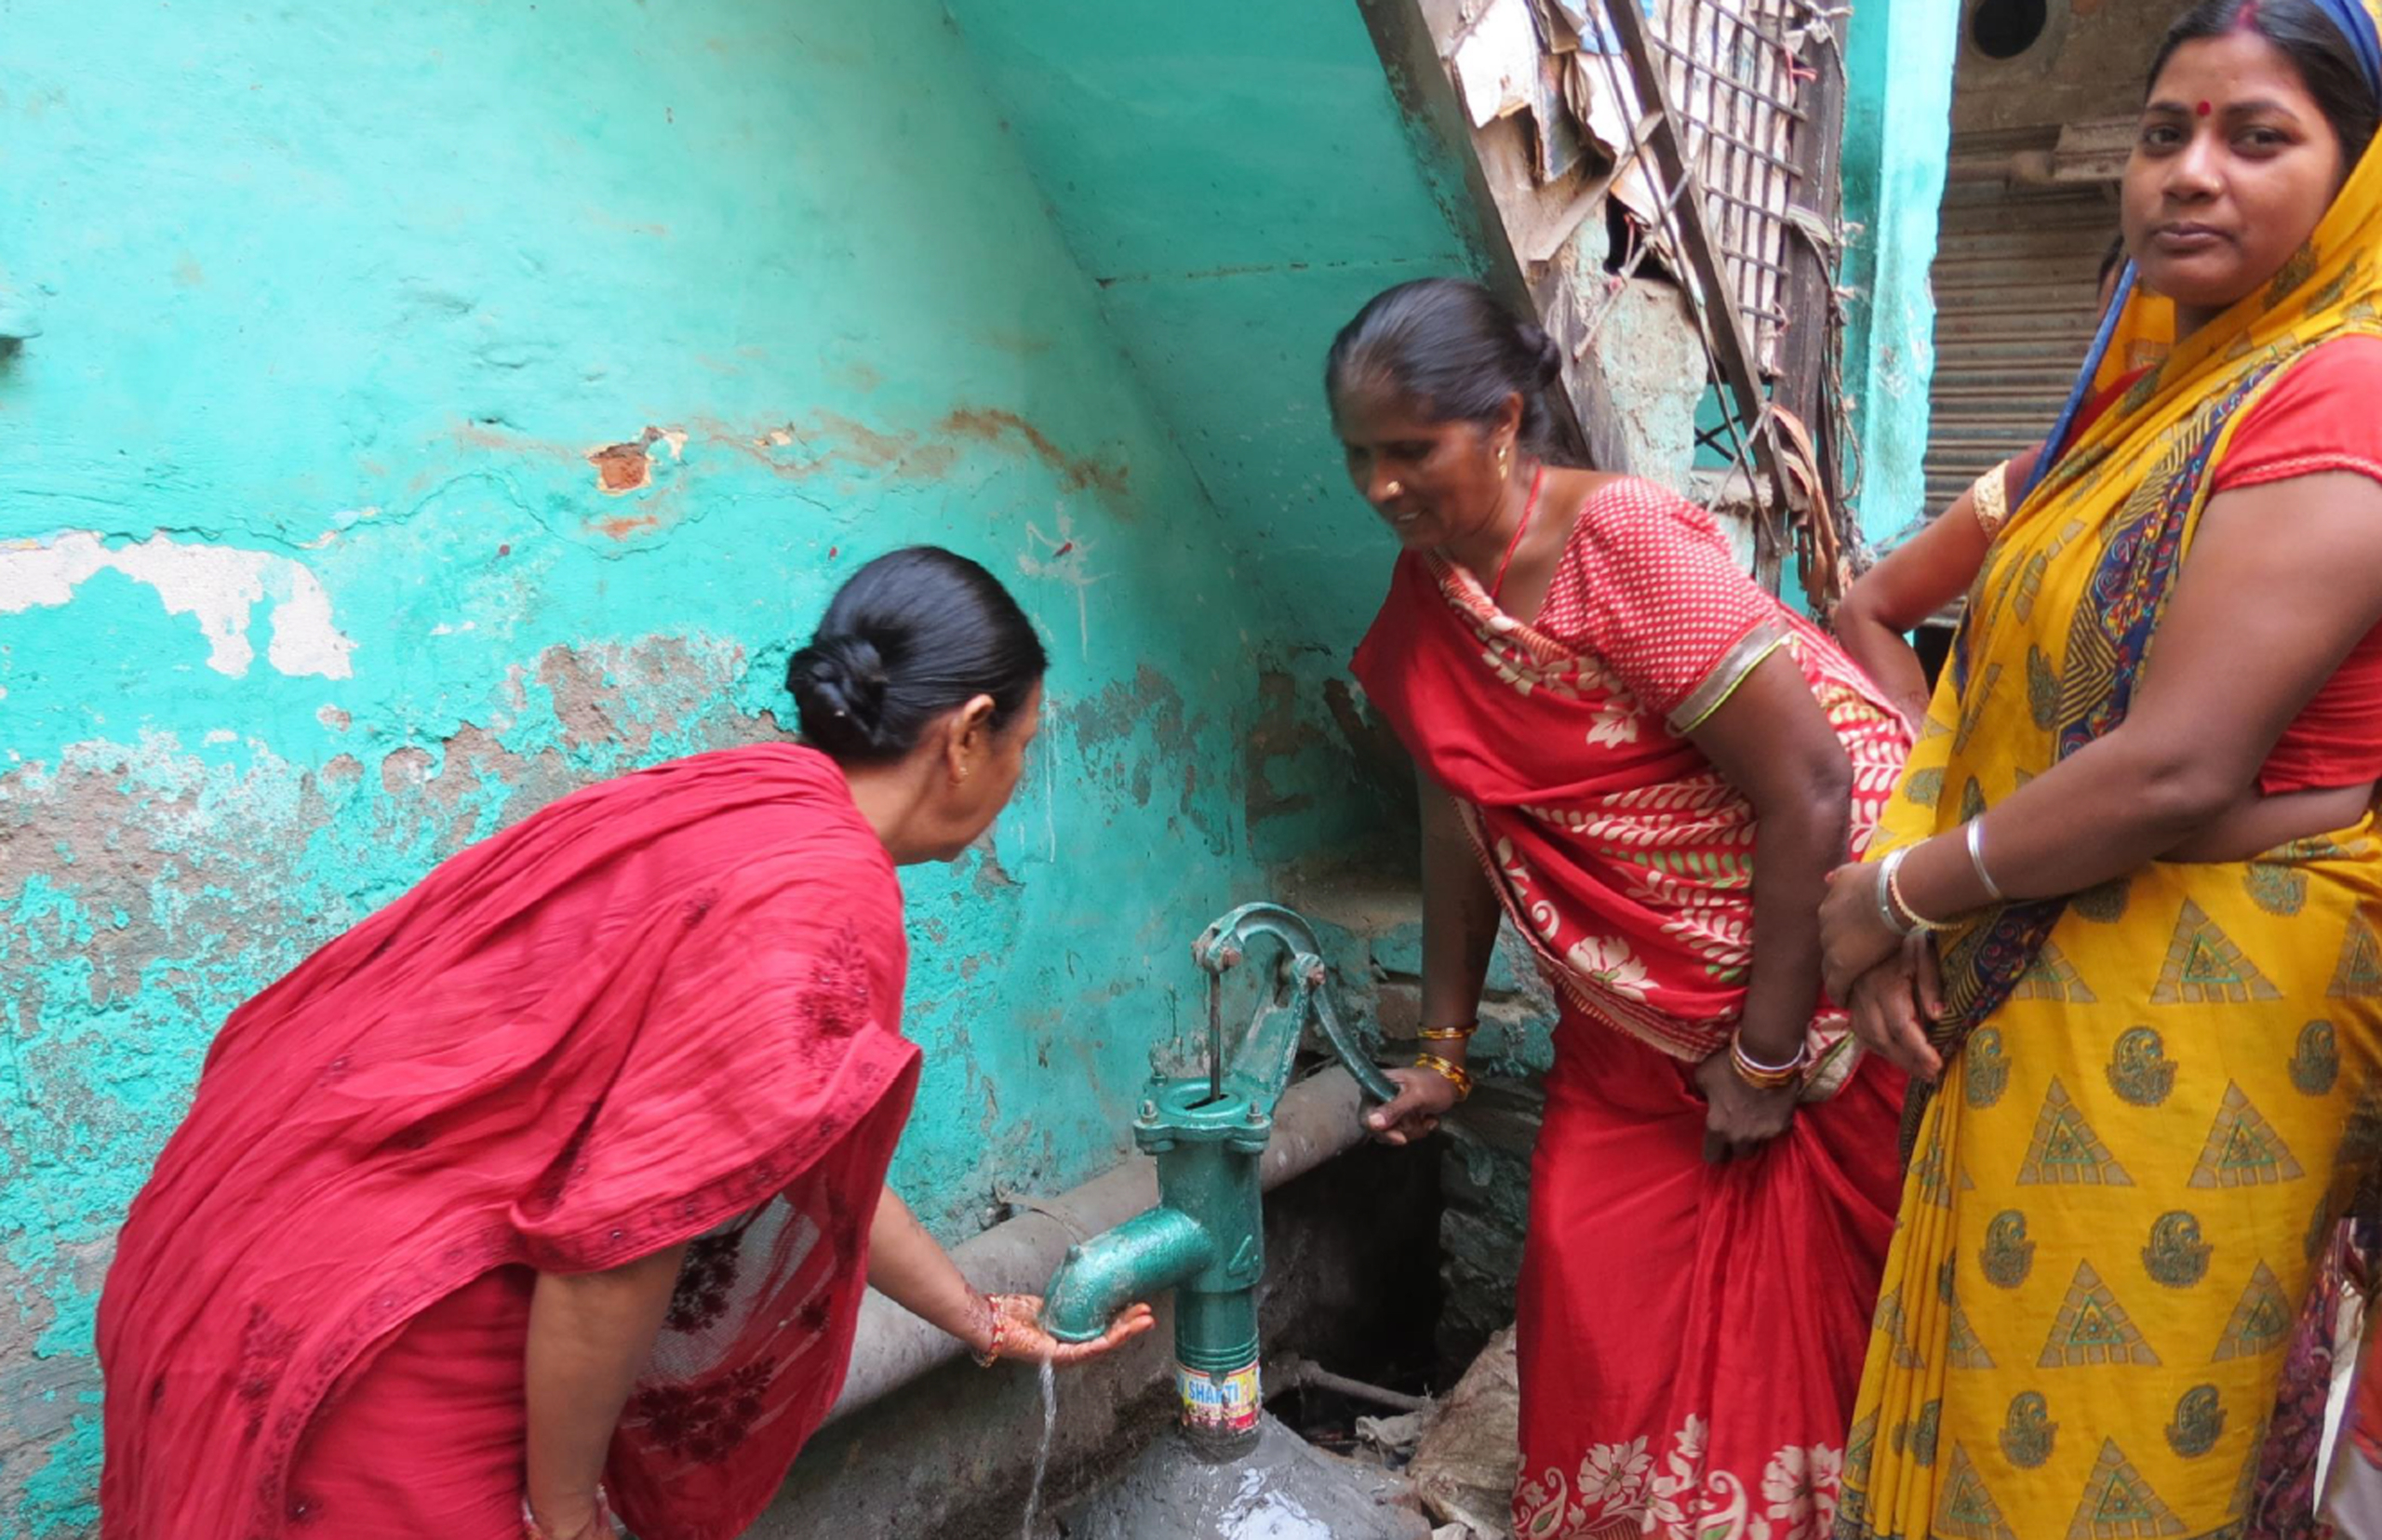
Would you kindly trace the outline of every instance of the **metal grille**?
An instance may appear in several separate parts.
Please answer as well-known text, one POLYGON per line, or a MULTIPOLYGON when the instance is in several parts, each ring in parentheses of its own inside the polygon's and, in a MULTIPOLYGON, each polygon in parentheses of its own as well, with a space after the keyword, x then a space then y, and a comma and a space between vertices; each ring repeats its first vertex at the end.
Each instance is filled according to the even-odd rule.
POLYGON ((1849 581, 1850 497, 1859 476, 1847 462, 1839 348, 1842 308, 1833 276, 1842 243, 1837 217, 1837 145, 1843 98, 1839 23, 1849 12, 1827 0, 1459 0, 1444 58, 1476 131, 1502 118, 1528 117, 1527 172, 1543 191, 1567 186, 1562 208, 1530 208, 1517 251, 1533 264, 1555 259, 1578 228, 1609 202, 1627 211, 1627 241, 1602 260, 1608 281, 1570 340, 1575 358, 1585 355, 1642 261, 1655 254, 1693 303, 1712 378, 1726 389, 1717 444, 1743 476, 1755 516, 1756 574, 1774 583, 1790 534, 1805 573, 1805 591, 1824 607, 1849 581), (1611 159, 1603 175, 1574 190, 1564 183, 1591 144, 1611 159))
POLYGON ((1788 322, 1786 305, 1788 216, 1799 181, 1796 132, 1803 118, 1796 104, 1800 38, 1789 33, 1813 8, 1802 0, 1655 0, 1649 37, 1661 63, 1684 155, 1703 193, 1705 222, 1746 328, 1751 351, 1765 375, 1777 371, 1780 334, 1788 322))
MULTIPOLYGON (((1729 387, 1731 458, 1744 472, 1768 477, 1767 502, 1793 524, 1807 591, 1824 609, 1850 581, 1851 523, 1835 469, 1841 449, 1835 258, 1842 247, 1835 219, 1835 139, 1841 102, 1841 54, 1833 27, 1843 12, 1814 0, 1606 0, 1605 15, 1628 62, 1628 93, 1616 67, 1607 71, 1614 93, 1644 114, 1630 139, 1653 151, 1659 208, 1651 211, 1632 201, 1624 178, 1640 168, 1616 167, 1615 194, 1661 235, 1699 298, 1716 376, 1729 387)), ((1757 522, 1757 573, 1776 573, 1781 528, 1757 522)))

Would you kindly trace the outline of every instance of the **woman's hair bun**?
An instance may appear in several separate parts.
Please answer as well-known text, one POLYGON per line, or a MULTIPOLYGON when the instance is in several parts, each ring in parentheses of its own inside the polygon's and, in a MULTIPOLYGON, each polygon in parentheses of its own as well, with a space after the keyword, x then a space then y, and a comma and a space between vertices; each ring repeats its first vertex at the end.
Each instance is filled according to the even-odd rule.
POLYGON ((890 552, 865 564, 838 590, 810 641, 792 655, 785 673, 804 741, 843 764, 883 763, 908 754, 933 719, 980 695, 993 701, 992 726, 1002 728, 1030 701, 1048 663, 1031 621, 1001 584, 981 565, 941 548, 918 546, 890 552))
POLYGON ((1564 363, 1562 350, 1555 339, 1533 323, 1523 322, 1519 325, 1519 342, 1534 357, 1537 382, 1541 389, 1552 388, 1560 381, 1564 363))
POLYGON ((883 715, 888 679, 886 665, 877 648, 864 636, 822 634, 795 654, 788 668, 788 684, 799 710, 804 734, 832 757, 868 757, 882 750, 883 715))
POLYGON ((1522 400, 1521 445, 1543 455, 1555 447, 1554 418, 1546 398, 1561 379, 1566 359, 1562 348, 1534 322, 1512 312, 1478 283, 1454 278, 1425 278, 1399 284, 1373 297, 1335 337, 1326 360, 1326 391, 1336 403, 1346 389, 1359 382, 1384 386, 1416 399, 1435 421, 1496 422, 1516 395, 1522 400))

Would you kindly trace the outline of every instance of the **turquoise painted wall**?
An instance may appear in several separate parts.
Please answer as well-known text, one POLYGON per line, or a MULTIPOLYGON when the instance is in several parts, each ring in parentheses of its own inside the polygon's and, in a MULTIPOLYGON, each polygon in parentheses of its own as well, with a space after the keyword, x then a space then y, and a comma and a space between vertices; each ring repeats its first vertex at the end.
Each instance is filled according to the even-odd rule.
POLYGON ((1953 73, 1961 7, 1951 0, 1866 0, 1854 5, 1847 39, 1847 97, 1842 142, 1844 217, 1861 226, 1844 259, 1841 281, 1853 291, 1844 355, 1846 388, 1854 398, 1853 425, 1863 462, 1858 507, 1865 534, 1875 541, 1906 525, 1921 512, 1924 501, 1923 465, 1934 357, 1934 303, 1929 285, 1949 141, 1953 73))
POLYGON ((669 756, 774 733, 783 658, 845 571, 893 544, 936 541, 985 560, 1035 613, 1054 654, 1048 730, 989 850, 907 876, 915 950, 909 1024, 929 1066, 895 1179, 946 1238, 972 1232, 1005 1191, 1056 1192, 1108 1164, 1151 1056, 1202 1016, 1184 957, 1198 925, 1342 832, 1379 830, 1322 690, 1385 579, 1389 554, 1341 482, 1314 383, 1323 340, 1366 293, 1401 275, 1465 265, 1352 7, 1239 6, 1248 27, 1194 58, 1189 7, 971 3, 783 7, 738 0, 315 4, 249 12, 120 0, 16 0, 0 47, 0 284, 36 311, 43 334, 0 359, 0 1534, 85 1532, 100 1458, 90 1320, 112 1236, 226 1011, 451 851, 576 785, 669 756))
POLYGON ((1220 555, 1230 581, 1262 609, 1268 709, 1249 762, 1252 849, 1270 863, 1385 838, 1376 800, 1352 770, 1345 663, 1385 592, 1395 546, 1348 485, 1321 391, 1321 363, 1332 335, 1373 293, 1410 277, 1484 272, 1475 212, 1462 199, 1463 167, 1403 117, 1356 0, 1286 5, 1275 0, 952 0, 951 8, 1102 309, 1231 534, 1220 555))

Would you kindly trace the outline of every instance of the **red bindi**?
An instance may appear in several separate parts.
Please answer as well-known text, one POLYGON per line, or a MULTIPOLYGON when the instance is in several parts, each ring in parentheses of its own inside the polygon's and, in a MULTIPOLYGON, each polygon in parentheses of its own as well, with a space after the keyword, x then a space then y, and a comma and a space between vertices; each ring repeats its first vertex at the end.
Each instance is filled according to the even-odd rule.
POLYGON ((2197 115, 2206 117, 2212 114, 2213 109, 2212 103, 2204 100, 2198 102, 2196 109, 2197 115))

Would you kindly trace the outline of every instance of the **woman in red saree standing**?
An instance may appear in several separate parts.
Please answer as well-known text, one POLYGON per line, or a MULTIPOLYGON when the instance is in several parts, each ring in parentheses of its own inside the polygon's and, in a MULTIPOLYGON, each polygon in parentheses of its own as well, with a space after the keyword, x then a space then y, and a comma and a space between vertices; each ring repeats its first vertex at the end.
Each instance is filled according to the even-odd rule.
POLYGON ((1863 844, 1908 749, 1902 719, 1819 632, 1750 583, 1707 515, 1646 482, 1552 466, 1537 457, 1559 358, 1548 341, 1471 284, 1425 279, 1377 296, 1334 341, 1326 382, 1352 478, 1404 547, 1354 672, 1416 760, 1423 807, 1425 1054, 1372 1124, 1391 1143, 1427 1132, 1469 1087, 1462 1061, 1501 911, 1532 946, 1562 1005, 1532 1180, 1519 1306, 1522 1465, 1513 1508, 1519 1535, 1792 1538, 1825 1535, 1896 1193, 1899 1073, 1855 1052, 1820 991, 1815 915, 1828 869, 1863 844))
MULTIPOLYGON (((606 1495, 644 1540, 718 1540, 741 1533, 763 1508, 840 1386, 864 1281, 991 1357, 1075 1358, 1035 1327, 1036 1300, 979 1295, 889 1190, 883 1174, 909 1110, 919 1053, 899 1032, 906 958, 897 864, 954 857, 985 829, 1014 789, 1038 712, 1044 653, 1025 615, 981 566, 920 547, 874 560, 849 581, 788 672, 804 741, 707 753, 583 790, 465 851, 230 1016, 210 1051, 193 1107, 129 1212, 99 1310, 106 1392, 102 1533, 112 1540, 420 1540, 609 1534, 606 1495)), ((1091 1352, 1148 1326, 1136 1310, 1091 1352)))

